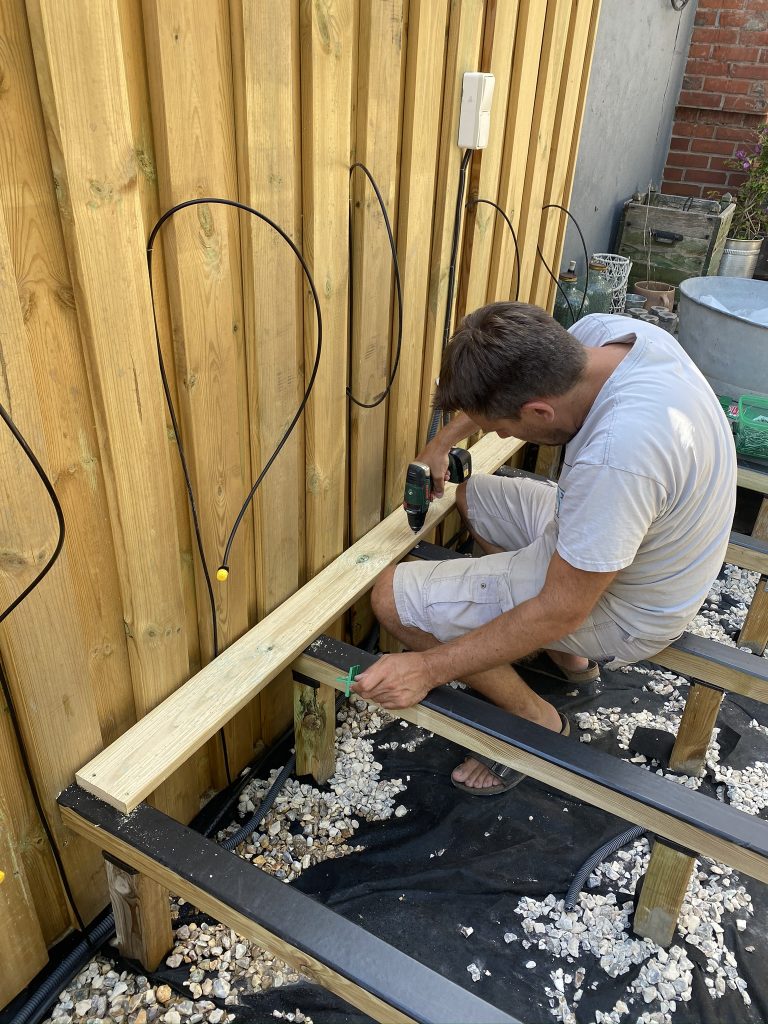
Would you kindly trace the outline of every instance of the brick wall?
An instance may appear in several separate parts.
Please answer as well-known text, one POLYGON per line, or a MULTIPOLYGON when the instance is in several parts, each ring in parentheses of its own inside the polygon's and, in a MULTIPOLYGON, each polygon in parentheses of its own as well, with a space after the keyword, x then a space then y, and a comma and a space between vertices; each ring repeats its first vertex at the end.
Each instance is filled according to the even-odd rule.
POLYGON ((724 166, 739 148, 751 145, 753 130, 768 121, 768 0, 699 0, 663 178, 662 191, 673 194, 707 197, 709 193, 736 192, 744 176, 724 166))

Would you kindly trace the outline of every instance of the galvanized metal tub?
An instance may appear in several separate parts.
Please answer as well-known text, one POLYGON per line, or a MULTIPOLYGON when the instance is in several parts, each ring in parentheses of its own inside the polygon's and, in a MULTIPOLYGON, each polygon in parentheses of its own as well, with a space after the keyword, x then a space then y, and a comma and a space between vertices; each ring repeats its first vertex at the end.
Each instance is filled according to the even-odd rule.
POLYGON ((723 276, 749 278, 753 276, 762 245, 762 239, 749 240, 726 238, 725 245, 719 266, 718 275, 723 276))
POLYGON ((679 321, 679 341, 708 380, 716 394, 733 398, 745 393, 768 393, 768 282, 734 277, 707 276, 688 279, 680 284, 679 321))

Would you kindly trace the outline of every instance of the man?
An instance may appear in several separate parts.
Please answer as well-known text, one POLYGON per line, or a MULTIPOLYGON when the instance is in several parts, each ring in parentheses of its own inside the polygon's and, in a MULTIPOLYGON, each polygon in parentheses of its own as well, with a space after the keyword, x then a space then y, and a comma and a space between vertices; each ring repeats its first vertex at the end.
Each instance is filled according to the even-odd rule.
MULTIPOLYGON (((474 559, 402 564, 382 574, 373 591, 373 607, 382 624, 403 643, 408 653, 384 657, 357 679, 355 691, 391 709, 416 704, 433 688, 458 678, 500 707, 547 728, 568 733, 568 720, 527 686, 511 664, 543 648, 568 679, 591 677, 594 662, 618 667, 652 656, 680 635, 701 606, 723 562, 734 513, 736 466, 734 445, 725 415, 703 376, 671 335, 655 326, 621 316, 597 314, 586 317, 567 331, 537 306, 499 301, 467 315, 445 352, 435 402, 444 411, 459 412, 420 454, 436 481, 445 480, 448 448, 478 429, 549 445, 566 444, 563 469, 557 485, 523 478, 473 477, 457 491, 457 504, 485 556, 474 559)), ((451 774, 454 785, 479 796, 505 792, 523 776, 471 756, 451 774)))

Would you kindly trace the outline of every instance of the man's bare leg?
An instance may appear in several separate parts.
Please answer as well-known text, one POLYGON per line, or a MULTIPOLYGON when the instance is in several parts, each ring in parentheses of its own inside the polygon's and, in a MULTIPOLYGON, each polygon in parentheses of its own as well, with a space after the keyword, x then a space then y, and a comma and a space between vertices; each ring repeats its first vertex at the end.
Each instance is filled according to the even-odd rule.
MULTIPOLYGON (((500 707, 528 720, 558 732, 562 726, 559 714, 553 706, 534 692, 511 666, 501 666, 494 669, 473 674, 462 681, 500 707)), ((410 650, 421 651, 437 646, 439 642, 433 635, 401 623, 395 605, 393 589, 394 567, 387 570, 379 577, 372 593, 373 609, 380 623, 410 650)), ((470 756, 452 774, 453 779, 471 787, 484 788, 500 785, 500 781, 483 765, 470 756)))
MULTIPOLYGON (((456 497, 456 506, 467 529, 476 543, 485 554, 502 553, 504 549, 486 540, 474 531, 469 521, 466 499, 466 484, 462 484, 457 488, 456 497)), ((546 653, 556 665, 565 671, 583 671, 589 666, 588 658, 564 652, 546 649, 546 653)))

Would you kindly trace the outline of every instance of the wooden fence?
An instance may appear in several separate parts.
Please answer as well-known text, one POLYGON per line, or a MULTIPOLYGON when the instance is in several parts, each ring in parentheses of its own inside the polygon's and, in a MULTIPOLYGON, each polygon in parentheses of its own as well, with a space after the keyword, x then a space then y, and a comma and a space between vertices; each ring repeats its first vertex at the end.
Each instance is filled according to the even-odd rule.
MULTIPOLYGON (((211 658, 214 644, 206 583, 196 551, 178 451, 161 384, 144 247, 160 211, 187 199, 224 196, 251 205, 278 223, 306 257, 320 296, 324 331, 320 368, 304 415, 256 495, 233 545, 227 582, 214 579, 229 531, 245 496, 299 406, 318 342, 314 307, 299 265, 285 242, 261 220, 212 203, 188 207, 165 224, 154 250, 154 281, 160 341, 200 515, 202 542, 213 581, 219 646, 224 648, 401 502, 405 467, 425 438, 442 341, 447 275, 461 153, 456 143, 462 74, 487 69, 496 75, 490 143, 471 160, 468 196, 494 200, 509 214, 521 241, 519 268, 508 229, 489 205, 468 205, 462 217, 457 313, 515 293, 518 273, 521 298, 548 305, 553 286, 535 255, 537 242, 550 266, 559 263, 564 230, 563 215, 542 207, 569 197, 600 0, 144 0, 5 0, 0 6, 0 399, 48 471, 63 506, 67 529, 63 553, 43 584, 0 625, 0 664, 24 735, 21 752, 6 708, 0 719, 0 1006, 47 961, 47 948, 74 923, 31 791, 35 783, 81 916, 87 921, 106 904, 106 889, 99 851, 63 828, 54 801, 78 768, 211 658), (362 172, 349 173, 355 159, 366 164, 378 181, 394 227, 402 275, 404 328, 399 371, 388 399, 370 410, 349 402, 345 388, 367 403, 382 393, 394 356, 393 272, 380 208, 362 172)), ((0 423, 0 610, 35 576, 56 545, 56 521, 38 478, 8 431, 0 423)), ((278 679, 230 724, 225 737, 233 772, 284 729, 291 716, 292 687, 278 679)), ((169 814, 186 821, 225 779, 221 744, 212 742, 200 757, 181 767, 153 798, 169 814)), ((351 622, 357 636, 368 622, 364 607, 351 622)))

